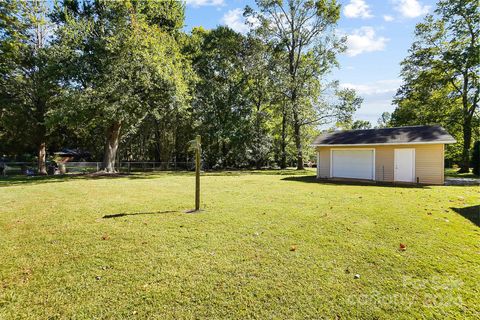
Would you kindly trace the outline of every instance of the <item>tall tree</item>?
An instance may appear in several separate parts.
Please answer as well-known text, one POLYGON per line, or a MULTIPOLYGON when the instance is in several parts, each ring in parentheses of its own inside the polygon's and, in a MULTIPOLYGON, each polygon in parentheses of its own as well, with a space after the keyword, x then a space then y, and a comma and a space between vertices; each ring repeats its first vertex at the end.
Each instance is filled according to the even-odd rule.
POLYGON ((379 118, 378 118, 377 122, 377 126, 380 128, 385 128, 390 126, 391 116, 392 116, 390 112, 383 112, 379 118))
POLYGON ((248 151, 251 140, 252 109, 247 90, 248 78, 244 70, 244 59, 246 55, 246 40, 244 36, 226 27, 219 27, 210 31, 206 31, 201 28, 193 29, 193 36, 197 38, 199 46, 198 54, 194 59, 194 68, 200 78, 195 89, 196 94, 193 103, 193 109, 195 117, 198 121, 198 131, 202 135, 203 151, 207 166, 215 168, 223 168, 229 166, 240 166, 245 165, 249 162, 248 151))
MULTIPOLYGON (((359 108, 363 102, 363 98, 358 96, 355 90, 348 88, 338 89, 335 92, 335 97, 337 101, 334 105, 333 109, 337 112, 333 114, 337 121, 336 126, 345 129, 354 129, 354 123, 356 127, 362 123, 354 120, 353 122, 353 115, 355 111, 359 108)), ((331 114, 327 113, 326 116, 332 116, 331 114)))
MULTIPOLYGON (((343 49, 343 42, 334 35, 335 28, 340 15, 340 5, 334 0, 289 0, 285 1, 275 0, 256 0, 259 12, 255 12, 247 6, 246 13, 259 23, 258 33, 268 38, 280 51, 279 58, 277 62, 281 81, 278 85, 283 89, 283 93, 288 101, 288 106, 290 110, 297 156, 297 169, 303 169, 303 157, 302 126, 314 124, 317 120, 318 113, 314 111, 321 89, 320 79, 336 64, 335 54, 343 49)), ((282 117, 286 118, 288 113, 284 112, 282 117)), ((286 164, 282 163, 282 167, 286 164)))
POLYGON ((64 107, 57 110, 58 115, 74 115, 76 122, 89 123, 103 127, 105 131, 105 140, 102 169, 106 172, 115 172, 115 161, 119 144, 122 138, 136 130, 147 116, 159 110, 181 109, 186 107, 188 99, 189 65, 182 55, 176 38, 178 30, 183 24, 183 4, 175 1, 152 2, 148 1, 128 1, 116 2, 99 0, 94 2, 84 1, 81 6, 77 1, 69 0, 56 10, 55 18, 60 26, 57 31, 58 39, 56 46, 60 54, 68 86, 64 107))
POLYGON ((251 126, 252 128, 250 148, 251 158, 254 163, 256 168, 259 169, 266 164, 272 154, 273 140, 271 129, 274 124, 276 116, 275 111, 278 98, 278 92, 271 75, 273 67, 272 48, 258 37, 249 36, 246 40, 245 47, 244 71, 247 78, 246 93, 252 108, 251 126))
POLYGON ((52 105, 52 101, 56 91, 56 87, 52 61, 50 54, 49 38, 51 34, 51 25, 47 17, 48 9, 46 1, 40 0, 30 1, 6 1, 0 3, 1 24, 0 39, 1 65, 0 105, 3 110, 2 115, 4 124, 3 128, 19 140, 15 143, 24 144, 25 139, 29 141, 37 148, 38 168, 38 174, 46 174, 46 149, 48 129, 46 123, 46 115, 52 105))
POLYGON ((402 62, 402 76, 405 84, 399 89, 395 98, 395 102, 398 106, 393 115, 392 122, 398 124, 402 124, 406 122, 422 123, 435 122, 443 124, 453 129, 459 127, 461 131, 462 148, 460 166, 460 172, 469 172, 469 158, 472 141, 473 128, 478 121, 479 115, 480 85, 479 81, 480 67, 480 50, 478 37, 480 30, 480 13, 477 0, 440 0, 437 5, 434 15, 428 15, 423 22, 417 25, 415 32, 416 39, 409 52, 409 56, 402 62))
POLYGON ((352 125, 351 129, 371 129, 372 127, 371 123, 369 121, 363 120, 357 120, 353 122, 352 125))

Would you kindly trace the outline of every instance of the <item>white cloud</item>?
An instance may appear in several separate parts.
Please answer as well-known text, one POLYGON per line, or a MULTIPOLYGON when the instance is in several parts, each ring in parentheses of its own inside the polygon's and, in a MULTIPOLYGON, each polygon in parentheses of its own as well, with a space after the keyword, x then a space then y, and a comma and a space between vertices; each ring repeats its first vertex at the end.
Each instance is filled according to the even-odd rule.
POLYGON ((430 9, 430 6, 423 5, 417 0, 395 0, 395 8, 399 13, 400 11, 401 15, 407 18, 415 18, 421 16, 422 16, 428 13, 430 9))
POLYGON ((365 26, 358 29, 354 30, 352 34, 347 35, 347 47, 346 54, 352 57, 365 52, 381 51, 384 50, 386 43, 389 39, 384 37, 376 36, 375 31, 372 27, 365 26))
POLYGON ((235 31, 242 33, 246 33, 250 30, 250 26, 257 27, 259 23, 255 20, 250 19, 246 20, 243 16, 243 9, 238 8, 227 11, 221 19, 221 23, 226 25, 235 31))
POLYGON ((393 21, 394 19, 394 17, 390 15, 383 15, 383 17, 384 21, 389 22, 393 21))
POLYGON ((370 82, 360 83, 345 83, 341 84, 341 87, 355 89, 358 95, 362 96, 364 100, 360 109, 355 114, 355 119, 370 120, 374 125, 384 111, 393 112, 395 108, 392 105, 392 99, 398 89, 402 83, 402 79, 388 79, 386 80, 381 80, 370 82))
POLYGON ((193 7, 208 6, 221 6, 225 5, 224 0, 186 0, 186 4, 193 7))
POLYGON ((351 0, 349 4, 346 5, 343 11, 345 16, 351 18, 370 18, 374 16, 370 12, 368 4, 363 0, 351 0))
POLYGON ((363 84, 343 83, 342 82, 341 87, 354 89, 360 96, 365 95, 372 95, 391 94, 395 93, 400 86, 403 80, 397 79, 389 79, 387 80, 380 80, 373 82, 363 84))

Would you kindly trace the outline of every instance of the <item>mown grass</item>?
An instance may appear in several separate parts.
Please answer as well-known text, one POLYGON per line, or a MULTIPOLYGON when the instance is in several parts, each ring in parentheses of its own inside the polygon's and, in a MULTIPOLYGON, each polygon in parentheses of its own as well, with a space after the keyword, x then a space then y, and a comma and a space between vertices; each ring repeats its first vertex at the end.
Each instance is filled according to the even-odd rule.
POLYGON ((471 168, 469 173, 458 173, 459 168, 446 168, 445 171, 445 175, 446 177, 465 178, 478 178, 480 177, 474 174, 472 169, 471 168))
POLYGON ((0 180, 0 319, 91 319, 274 318, 393 318, 478 318, 480 314, 480 229, 476 214, 479 205, 480 191, 478 187, 441 186, 431 187, 402 187, 316 183, 311 172, 284 172, 229 172, 206 174, 202 177, 202 213, 186 214, 184 210, 192 208, 194 180, 192 173, 168 173, 108 178, 19 178, 0 180), (406 251, 399 251, 400 242, 406 245, 406 251))

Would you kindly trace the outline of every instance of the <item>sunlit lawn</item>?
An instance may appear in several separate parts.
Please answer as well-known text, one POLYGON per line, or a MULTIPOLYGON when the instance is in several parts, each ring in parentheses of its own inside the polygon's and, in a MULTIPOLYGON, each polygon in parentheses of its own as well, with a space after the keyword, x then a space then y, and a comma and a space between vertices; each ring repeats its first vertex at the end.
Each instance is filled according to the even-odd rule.
POLYGON ((469 173, 458 173, 459 168, 449 168, 445 169, 445 175, 446 177, 465 178, 478 178, 480 177, 473 174, 473 170, 471 168, 469 173))
POLYGON ((215 318, 301 319, 306 318, 393 318, 478 318, 480 314, 480 229, 476 214, 480 208, 480 187, 439 186, 423 188, 316 183, 311 172, 284 171, 255 173, 213 173, 202 176, 202 212, 194 214, 183 213, 193 206, 194 176, 190 173, 168 173, 110 178, 14 178, 0 180, 0 319, 28 319, 215 318), (405 251, 400 251, 400 243, 407 245, 405 251))

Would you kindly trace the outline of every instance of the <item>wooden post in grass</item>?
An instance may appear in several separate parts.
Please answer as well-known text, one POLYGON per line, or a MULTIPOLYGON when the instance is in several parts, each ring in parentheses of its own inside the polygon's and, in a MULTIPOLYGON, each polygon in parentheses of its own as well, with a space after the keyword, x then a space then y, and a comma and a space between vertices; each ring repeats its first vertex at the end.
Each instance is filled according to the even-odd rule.
POLYGON ((201 136, 197 134, 196 138, 195 153, 195 165, 196 173, 195 194, 195 211, 199 211, 200 209, 200 169, 201 163, 200 159, 201 149, 201 136))
POLYGON ((195 153, 195 179, 196 177, 195 186, 195 207, 194 209, 185 211, 187 213, 191 213, 200 211, 200 181, 201 159, 201 136, 197 135, 195 140, 193 140, 189 142, 190 146, 189 150, 194 149, 195 153))

